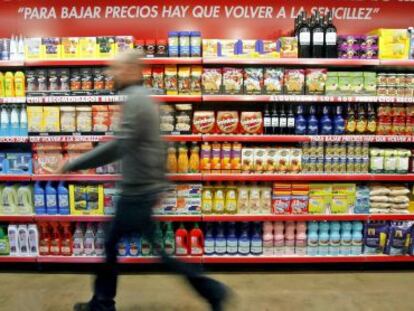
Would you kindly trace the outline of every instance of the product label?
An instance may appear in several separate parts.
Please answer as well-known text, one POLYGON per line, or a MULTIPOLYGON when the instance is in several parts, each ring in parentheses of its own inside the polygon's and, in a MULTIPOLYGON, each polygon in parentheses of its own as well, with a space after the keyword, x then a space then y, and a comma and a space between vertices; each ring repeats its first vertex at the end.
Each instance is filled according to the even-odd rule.
POLYGON ((57 204, 56 195, 46 195, 46 200, 47 206, 51 206, 50 207, 58 205, 57 204))
POLYGON ((270 127, 272 125, 271 118, 267 117, 265 117, 264 120, 264 127, 270 127))
POLYGON ((323 45, 324 41, 324 33, 322 32, 314 32, 313 35, 313 45, 323 45))
POLYGON ((237 252, 237 239, 233 238, 232 239, 228 239, 227 242, 227 253, 230 254, 236 254, 237 252))
POLYGON ((337 43, 337 36, 336 32, 327 32, 325 36, 325 40, 327 45, 336 45, 337 43))
POLYGON ((310 38, 311 40, 310 32, 301 32, 299 35, 299 41, 301 45, 310 45, 310 40, 311 42, 310 38))
POLYGON ((263 250, 262 244, 262 240, 260 239, 252 239, 251 246, 251 252, 254 254, 261 254, 263 250))
POLYGON ((295 125, 295 119, 293 118, 288 118, 287 123, 288 128, 293 128, 295 125))
POLYGON ((204 251, 206 255, 210 255, 214 254, 214 239, 206 238, 204 242, 204 251))
POLYGON ((249 254, 250 250, 250 240, 246 239, 239 239, 238 244, 238 252, 241 254, 245 255, 249 254))
POLYGON ((287 126, 287 119, 285 118, 280 118, 279 123, 281 128, 283 128, 287 126))
POLYGON ((69 206, 68 197, 67 195, 59 195, 58 197, 59 207, 62 208, 62 207, 64 208, 69 206))
POLYGON ((273 128, 275 128, 279 127, 279 118, 277 117, 272 117, 271 120, 271 124, 273 128))
POLYGON ((215 241, 215 252, 218 254, 225 254, 226 252, 226 240, 223 238, 216 238, 215 241))

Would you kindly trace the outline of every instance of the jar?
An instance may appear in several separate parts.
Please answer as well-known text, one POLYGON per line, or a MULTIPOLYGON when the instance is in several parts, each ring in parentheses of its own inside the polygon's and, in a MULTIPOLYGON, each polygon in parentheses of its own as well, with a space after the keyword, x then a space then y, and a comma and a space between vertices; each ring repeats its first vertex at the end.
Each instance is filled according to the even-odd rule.
POLYGON ((190 47, 191 51, 190 53, 192 57, 201 57, 201 32, 197 31, 195 31, 190 33, 190 47))
POLYGON ((397 157, 396 172, 400 174, 405 174, 409 172, 409 160, 411 155, 411 151, 403 149, 401 149, 396 151, 397 153, 397 157))
POLYGON ((386 74, 382 73, 379 73, 377 76, 377 84, 379 85, 386 84, 387 82, 386 74))
POLYGON ((396 85, 396 82, 397 78, 396 74, 387 74, 386 77, 386 82, 388 86, 392 86, 396 85))
POLYGON ((156 47, 155 40, 146 40, 145 43, 145 53, 147 57, 154 57, 156 51, 156 47))
POLYGON ((397 161, 398 157, 397 152, 396 150, 385 150, 384 155, 384 172, 387 173, 395 173, 397 168, 397 161))
POLYGON ((160 39, 156 41, 156 56, 159 57, 166 57, 168 56, 167 45, 167 40, 164 39, 160 39))
POLYGON ((413 87, 414 85, 414 74, 406 74, 405 79, 405 83, 408 87, 409 86, 413 87))
POLYGON ((397 86, 405 86, 406 84, 406 78, 405 74, 397 74, 396 77, 396 81, 395 81, 397 86))
POLYGON ((184 31, 179 33, 179 53, 180 57, 189 57, 190 55, 190 33, 185 31, 184 31))
POLYGON ((375 148, 370 150, 370 172, 375 173, 382 173, 384 170, 384 151, 380 149, 375 149, 375 148))
POLYGON ((178 32, 169 32, 168 35, 168 51, 169 57, 178 57, 179 55, 179 36, 178 32))
POLYGON ((61 132, 66 132, 71 133, 76 132, 76 108, 73 106, 61 106, 60 109, 60 122, 61 132))

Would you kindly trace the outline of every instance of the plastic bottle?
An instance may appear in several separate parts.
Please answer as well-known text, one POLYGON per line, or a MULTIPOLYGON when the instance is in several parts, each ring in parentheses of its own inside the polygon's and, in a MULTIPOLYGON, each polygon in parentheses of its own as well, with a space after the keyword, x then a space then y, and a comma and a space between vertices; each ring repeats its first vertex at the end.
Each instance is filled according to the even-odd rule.
POLYGON ((10 60, 18 60, 18 43, 17 36, 16 38, 13 34, 11 37, 10 44, 10 60))
POLYGON ((52 230, 50 242, 50 255, 58 256, 61 255, 61 236, 58 225, 57 223, 51 223, 52 230))
POLYGON ((330 239, 329 230, 330 226, 328 222, 320 222, 319 225, 319 233, 318 248, 318 252, 319 256, 325 256, 329 254, 329 243, 330 239))
POLYGON ((52 215, 58 214, 57 196, 57 192, 56 190, 53 186, 51 181, 48 181, 45 188, 46 208, 47 214, 52 215))
POLYGON ((194 223, 194 227, 190 232, 190 255, 195 256, 201 256, 203 255, 204 247, 204 238, 203 233, 199 227, 198 223, 194 223))
POLYGON ((227 229, 226 250, 226 253, 229 255, 237 255, 237 243, 236 228, 236 224, 233 222, 229 223, 228 222, 227 229))
POLYGON ((342 222, 341 225, 341 240, 340 251, 340 255, 345 256, 347 256, 351 254, 352 235, 351 232, 352 228, 352 224, 349 222, 342 222))
POLYGON ((211 189, 207 183, 206 185, 202 191, 202 202, 201 209, 203 214, 208 214, 212 213, 213 205, 213 196, 212 187, 211 189))
POLYGON ((178 151, 178 173, 184 173, 184 174, 189 172, 189 164, 188 149, 185 143, 184 142, 180 144, 178 151))
POLYGON ((64 256, 71 256, 73 253, 73 242, 72 244, 73 239, 72 234, 70 228, 70 223, 62 223, 63 233, 62 231, 61 246, 61 254, 64 256))
MULTIPOLYGON (((140 255, 140 240, 139 236, 135 234, 131 234, 128 239, 128 252, 127 252, 129 256, 133 256, 135 257, 140 255)), ((103 256, 103 253, 100 255, 98 256, 103 256)), ((98 255, 97 252, 96 255, 98 255)))
POLYGON ((9 255, 10 253, 10 248, 9 241, 7 236, 4 232, 4 231, 3 227, 0 227, 0 255, 9 255))
POLYGON ((29 250, 29 238, 27 225, 19 225, 18 228, 18 240, 19 252, 19 256, 28 256, 30 255, 29 250))
POLYGON ((276 256, 280 256, 284 255, 285 251, 284 252, 285 246, 284 223, 282 222, 275 222, 273 226, 274 232, 274 253, 276 256))
POLYGON ((261 225, 259 222, 255 222, 253 225, 253 232, 251 238, 251 248, 250 253, 253 255, 258 256, 262 254, 263 252, 263 242, 262 238, 261 225))
POLYGON ((58 185, 57 192, 58 204, 58 208, 59 214, 64 215, 68 215, 70 214, 69 201, 69 192, 65 185, 63 181, 60 181, 58 185))
POLYGON ((150 256, 152 253, 152 245, 147 239, 143 238, 141 240, 141 252, 143 256, 150 256))
POLYGON ((351 254, 354 255, 361 255, 362 251, 363 239, 363 233, 362 235, 363 226, 362 222, 356 221, 355 220, 352 224, 352 235, 351 254))
POLYGON ((19 119, 20 119, 19 135, 22 136, 27 136, 28 134, 28 123, 27 114, 26 105, 22 104, 24 105, 21 106, 19 119))
POLYGON ((285 225, 285 250, 284 254, 287 255, 294 255, 295 251, 295 223, 293 222, 286 222, 285 225))
POLYGON ((19 37, 17 53, 18 53, 18 60, 23 61, 24 61, 25 56, 24 41, 23 37, 21 34, 19 37))
POLYGON ((319 133, 319 127, 318 120, 316 116, 316 109, 314 105, 311 105, 309 108, 309 114, 307 118, 307 134, 310 135, 318 135, 319 133))
POLYGON ((330 223, 330 231, 329 250, 329 255, 334 256, 338 256, 340 253, 340 242, 341 238, 340 231, 341 226, 339 222, 334 221, 330 223))
POLYGON ((38 244, 39 246, 39 234, 37 226, 35 224, 32 224, 28 225, 28 233, 29 255, 32 256, 37 256, 39 253, 38 244))
POLYGON ((297 255, 304 256, 306 255, 307 243, 307 236, 306 231, 307 227, 306 222, 297 222, 296 225, 295 249, 295 254, 297 255))
POLYGON ((10 215, 17 214, 17 194, 16 187, 12 186, 11 184, 7 183, 3 188, 1 192, 1 198, 2 210, 4 214, 6 214, 10 215))
POLYGON ((45 192, 39 181, 36 181, 34 187, 34 205, 35 213, 38 215, 46 214, 46 213, 45 192))
POLYGON ((302 105, 298 105, 296 110, 295 123, 295 134, 298 135, 305 135, 307 130, 307 121, 305 117, 304 116, 304 109, 302 105))
POLYGON ((167 255, 171 255, 171 256, 175 254, 175 238, 173 229, 171 221, 166 224, 166 229, 164 237, 164 250, 167 255))
POLYGON ((230 184, 226 191, 225 202, 225 204, 224 209, 226 213, 231 214, 236 214, 237 212, 237 207, 236 188, 233 186, 235 185, 230 184))
POLYGON ((5 97, 5 78, 3 73, 1 71, 0 73, 0 97, 5 97))
POLYGON ((14 78, 15 96, 18 97, 24 97, 25 95, 25 75, 22 71, 18 71, 14 74, 14 78))
POLYGON ((274 255, 274 243, 273 228, 273 224, 268 221, 263 223, 263 254, 266 256, 270 256, 274 255))
POLYGON ((0 120, 0 136, 10 136, 10 116, 8 110, 8 106, 6 105, 2 105, 1 109, 0 120))
POLYGON ((176 255, 179 256, 187 256, 189 252, 188 233, 183 224, 184 223, 181 223, 179 229, 176 230, 175 239, 176 251, 176 255))
POLYGON ((21 215, 25 215, 32 214, 33 212, 34 207, 32 199, 32 190, 30 186, 28 185, 22 185, 17 188, 17 214, 21 215))
POLYGON ((90 223, 88 223, 87 226, 84 236, 84 254, 87 256, 91 256, 95 255, 95 237, 93 227, 94 226, 90 223))
POLYGON ((246 222, 242 223, 242 227, 241 232, 238 239, 238 251, 239 255, 245 255, 243 256, 249 255, 250 251, 250 245, 249 228, 249 223, 244 223, 246 222))
POLYGON ((262 203, 261 202, 261 196, 260 189, 257 185, 256 183, 253 183, 250 189, 249 198, 249 205, 250 203, 249 210, 250 214, 260 214, 261 210, 262 203))
POLYGON ((336 135, 341 135, 345 134, 345 120, 343 117, 343 106, 339 105, 336 107, 336 111, 333 122, 333 134, 336 135))
POLYGON ((326 105, 324 106, 323 107, 323 114, 320 120, 320 129, 319 131, 321 135, 331 135, 333 131, 333 127, 332 120, 330 116, 330 111, 328 106, 326 105))
POLYGON ((213 206, 213 212, 219 214, 224 214, 225 200, 224 192, 222 188, 217 188, 214 193, 213 206))
POLYGON ((238 187, 238 191, 237 208, 238 213, 243 214, 248 214, 249 212, 250 203, 249 202, 249 189, 243 183, 242 185, 238 187))
POLYGON ((163 234, 160 223, 156 223, 155 227, 154 238, 154 243, 153 247, 154 247, 153 251, 154 255, 159 256, 163 250, 164 249, 164 245, 163 234))
POLYGON ((81 223, 77 223, 76 226, 75 231, 73 235, 73 244, 72 248, 73 250, 73 254, 76 256, 80 256, 84 254, 84 238, 83 231, 81 225, 81 223))
POLYGON ((10 256, 17 256, 21 253, 20 252, 18 241, 18 232, 17 225, 11 224, 8 227, 8 234, 10 250, 10 256))
POLYGON ((224 228, 222 223, 217 223, 216 226, 215 245, 215 254, 218 255, 225 255, 227 250, 226 251, 227 242, 226 237, 224 233, 224 228))
POLYGON ((122 236, 119 241, 117 245, 118 255, 119 256, 127 256, 129 253, 129 238, 126 236, 122 236))
POLYGON ((200 170, 200 159, 199 155, 200 153, 200 149, 197 144, 198 143, 193 142, 191 149, 189 161, 189 172, 192 173, 198 173, 200 170))
POLYGON ((48 224, 44 223, 40 223, 39 226, 40 230, 39 243, 39 253, 41 256, 45 256, 50 255, 51 239, 49 228, 48 224))
POLYGON ((207 222, 205 231, 206 229, 204 244, 204 254, 207 255, 213 255, 215 251, 215 238, 213 232, 213 225, 212 223, 208 223, 207 222))
POLYGON ((8 40, 3 40, 3 45, 1 51, 1 60, 9 60, 10 56, 10 55, 9 51, 10 52, 8 44, 7 45, 8 40))
POLYGON ((95 236, 95 254, 98 256, 104 256, 105 252, 105 236, 104 227, 103 223, 99 223, 97 229, 95 236))
POLYGON ((272 188, 270 187, 262 187, 260 188, 261 194, 261 208, 260 212, 263 214, 271 214, 272 202, 272 188))
POLYGON ((310 256, 317 256, 318 254, 318 250, 319 234, 318 236, 319 224, 316 222, 309 222, 308 225, 308 236, 307 251, 307 255, 310 256))
POLYGON ((5 88, 5 97, 15 97, 15 89, 14 80, 14 76, 12 72, 9 71, 5 73, 5 79, 4 77, 5 84, 4 82, 5 88))

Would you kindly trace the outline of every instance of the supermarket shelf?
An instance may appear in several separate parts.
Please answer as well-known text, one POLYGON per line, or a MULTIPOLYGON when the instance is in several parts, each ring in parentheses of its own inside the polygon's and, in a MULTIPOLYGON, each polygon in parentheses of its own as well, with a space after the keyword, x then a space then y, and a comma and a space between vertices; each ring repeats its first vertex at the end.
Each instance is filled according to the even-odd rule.
POLYGON ((1 215, 0 218, 0 222, 32 222, 34 217, 33 215, 1 215))
POLYGON ((25 66, 32 67, 43 67, 64 66, 105 66, 109 64, 110 63, 110 59, 54 59, 56 60, 50 59, 52 60, 26 60, 24 63, 25 66))
POLYGON ((309 65, 332 66, 350 67, 361 66, 377 66, 380 64, 379 60, 354 60, 342 59, 308 58, 310 59, 304 58, 241 58, 219 57, 204 57, 203 60, 203 64, 234 65, 302 65, 300 66, 309 65))
POLYGON ((157 101, 162 102, 201 102, 202 100, 202 96, 200 95, 151 95, 151 98, 157 101))
POLYGON ((24 257, 22 256, 0 256, 0 263, 33 263, 37 262, 37 257, 31 256, 24 257))
POLYGON ((163 135, 163 137, 166 141, 173 142, 198 142, 202 141, 202 136, 200 135, 163 135))
POLYGON ((203 216, 200 214, 198 215, 154 215, 153 218, 158 221, 169 222, 199 222, 203 220, 203 216))
POLYGON ((112 174, 114 175, 106 174, 52 174, 46 174, 42 175, 33 175, 31 179, 34 181, 79 181, 77 182, 84 181, 93 181, 102 182, 117 181, 121 179, 120 175, 112 174))
POLYGON ((13 104, 22 103, 26 103, 26 97, 0 97, 0 104, 13 104))
POLYGON ((0 143, 25 143, 29 141, 29 138, 26 136, 3 136, 5 137, 0 137, 0 143))
POLYGON ((307 142, 311 141, 310 136, 294 135, 202 135, 202 141, 215 142, 307 142))
POLYGON ((40 222, 104 222, 112 220, 112 216, 102 215, 91 215, 87 216, 69 215, 36 215, 32 217, 35 221, 40 222))
POLYGON ((127 96, 119 95, 95 95, 75 96, 69 95, 67 96, 29 96, 25 99, 27 99, 27 103, 31 104, 54 103, 61 103, 59 104, 68 103, 112 103, 121 102, 125 100, 127 96))
POLYGON ((0 67, 20 67, 24 66, 24 62, 22 61, 6 61, 2 60, 1 62, 0 60, 0 67))
POLYGON ((149 58, 142 58, 141 60, 143 64, 148 65, 176 65, 174 64, 181 65, 201 65, 202 63, 202 58, 200 57, 162 57, 156 58, 158 57, 151 58, 147 57, 149 58))
POLYGON ((40 136, 42 135, 38 136, 31 136, 27 139, 31 142, 37 143, 38 142, 95 142, 108 141, 110 140, 114 137, 110 135, 50 135, 40 136))
POLYGON ((413 67, 414 69, 414 59, 398 59, 394 60, 380 60, 380 65, 383 66, 402 67, 413 67))
POLYGON ((31 175, 4 175, 0 174, 0 181, 30 181, 31 179, 31 175))
POLYGON ((101 263, 104 261, 104 257, 94 256, 38 256, 37 258, 37 262, 42 263, 101 263))
POLYGON ((202 181, 203 179, 203 178, 202 174, 169 174, 167 175, 170 181, 202 181))

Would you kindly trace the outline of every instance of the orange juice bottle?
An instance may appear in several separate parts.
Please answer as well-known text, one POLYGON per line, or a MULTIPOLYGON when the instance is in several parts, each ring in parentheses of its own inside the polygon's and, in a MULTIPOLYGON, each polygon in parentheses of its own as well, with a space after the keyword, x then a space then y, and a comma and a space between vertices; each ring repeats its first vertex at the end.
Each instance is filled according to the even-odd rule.
POLYGON ((198 143, 193 142, 191 149, 190 157, 189 162, 189 169, 190 173, 198 173, 200 169, 200 158, 199 153, 200 149, 197 144, 198 143))
POLYGON ((178 173, 188 173, 189 171, 189 166, 188 149, 185 143, 181 143, 178 150, 178 173))
POLYGON ((168 149, 167 163, 167 167, 168 173, 173 173, 171 174, 177 173, 177 151, 173 144, 171 144, 168 149))

